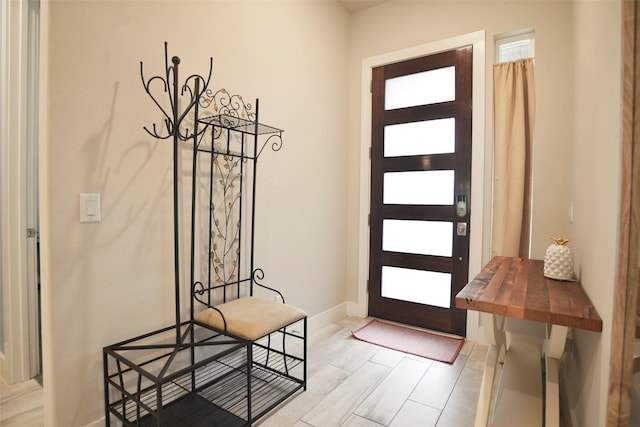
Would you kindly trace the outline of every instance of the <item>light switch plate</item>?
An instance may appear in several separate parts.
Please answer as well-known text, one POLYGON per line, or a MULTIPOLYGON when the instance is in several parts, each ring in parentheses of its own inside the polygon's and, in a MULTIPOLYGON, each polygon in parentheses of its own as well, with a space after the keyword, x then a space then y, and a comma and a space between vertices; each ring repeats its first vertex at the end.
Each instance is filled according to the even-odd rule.
POLYGON ((101 222, 101 210, 100 195, 99 193, 95 194, 81 193, 80 196, 80 223, 101 222))

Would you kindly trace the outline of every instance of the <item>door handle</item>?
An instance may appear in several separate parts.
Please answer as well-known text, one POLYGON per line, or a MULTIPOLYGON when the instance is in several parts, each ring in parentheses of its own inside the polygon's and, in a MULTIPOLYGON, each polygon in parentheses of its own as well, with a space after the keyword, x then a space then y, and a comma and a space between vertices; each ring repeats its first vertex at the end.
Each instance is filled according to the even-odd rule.
POLYGON ((467 205, 466 196, 464 195, 460 195, 457 197, 456 208, 456 213, 458 217, 462 217, 466 216, 467 212, 467 205))

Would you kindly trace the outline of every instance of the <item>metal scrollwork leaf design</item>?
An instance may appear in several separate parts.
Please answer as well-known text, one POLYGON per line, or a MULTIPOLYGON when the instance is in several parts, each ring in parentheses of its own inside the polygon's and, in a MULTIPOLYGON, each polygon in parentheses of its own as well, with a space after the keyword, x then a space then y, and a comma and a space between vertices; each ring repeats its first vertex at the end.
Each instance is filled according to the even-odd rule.
MULTIPOLYGON (((255 114, 250 103, 245 103, 241 95, 231 95, 226 89, 222 88, 214 92, 213 90, 207 89, 200 97, 199 104, 204 108, 212 108, 214 113, 227 116, 251 120, 255 120, 255 114)), ((233 127, 233 123, 229 122, 224 124, 233 127)))
POLYGON ((215 271, 216 278, 225 284, 235 280, 239 277, 240 256, 240 241, 239 237, 241 222, 238 218, 240 217, 240 202, 241 196, 240 185, 234 185, 240 178, 241 174, 239 165, 242 163, 227 155, 215 155, 212 161, 212 165, 216 178, 213 182, 214 196, 211 203, 212 233, 212 245, 217 265, 215 271))

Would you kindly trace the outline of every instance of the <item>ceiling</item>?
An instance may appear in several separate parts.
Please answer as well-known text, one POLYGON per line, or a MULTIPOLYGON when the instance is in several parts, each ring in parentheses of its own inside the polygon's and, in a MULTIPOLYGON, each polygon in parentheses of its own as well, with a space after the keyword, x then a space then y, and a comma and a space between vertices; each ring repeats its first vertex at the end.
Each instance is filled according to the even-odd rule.
POLYGON ((351 13, 353 13, 375 6, 384 3, 390 0, 337 0, 341 5, 351 13))

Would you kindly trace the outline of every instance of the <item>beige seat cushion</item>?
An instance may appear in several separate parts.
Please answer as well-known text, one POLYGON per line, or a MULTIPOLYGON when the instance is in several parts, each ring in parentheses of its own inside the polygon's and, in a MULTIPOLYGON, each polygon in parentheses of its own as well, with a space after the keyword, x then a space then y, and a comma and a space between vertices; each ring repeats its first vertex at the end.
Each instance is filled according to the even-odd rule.
MULTIPOLYGON (((250 340, 255 340, 306 317, 307 313, 296 307, 255 297, 245 297, 216 306, 223 314, 227 324, 227 334, 250 340)), ((210 307, 195 315, 195 320, 208 325, 224 333, 224 321, 218 312, 210 307)))

